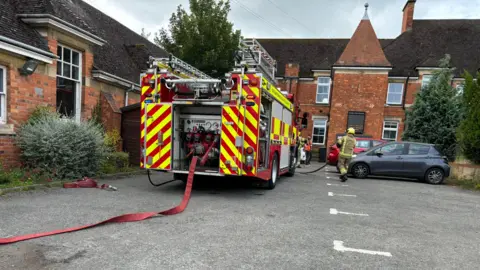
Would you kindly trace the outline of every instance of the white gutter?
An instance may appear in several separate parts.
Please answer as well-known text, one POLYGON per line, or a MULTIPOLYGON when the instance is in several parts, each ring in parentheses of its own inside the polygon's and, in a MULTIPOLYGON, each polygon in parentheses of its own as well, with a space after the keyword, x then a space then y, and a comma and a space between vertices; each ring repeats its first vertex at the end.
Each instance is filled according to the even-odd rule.
POLYGON ((334 66, 333 69, 342 70, 371 70, 384 71, 388 71, 393 69, 390 67, 363 67, 345 66, 346 67, 340 66, 334 66))
POLYGON ((320 70, 312 69, 311 72, 331 72, 331 70, 320 70))
POLYGON ((140 91, 140 85, 138 84, 109 73, 99 70, 93 70, 92 73, 92 77, 98 80, 119 85, 124 87, 127 88, 127 91, 131 89, 133 85, 134 90, 139 91, 140 91))
POLYGON ((436 67, 418 67, 415 69, 420 70, 442 70, 442 68, 436 67))
POLYGON ((41 61, 49 64, 53 64, 52 63, 54 59, 59 58, 55 54, 32 46, 18 41, 4 36, 0 34, 0 49, 2 49, 27 57, 41 61))
POLYGON ((103 46, 107 41, 81 28, 59 18, 50 14, 17 14, 17 17, 21 19, 24 23, 35 25, 49 25, 84 39, 96 45, 103 46))

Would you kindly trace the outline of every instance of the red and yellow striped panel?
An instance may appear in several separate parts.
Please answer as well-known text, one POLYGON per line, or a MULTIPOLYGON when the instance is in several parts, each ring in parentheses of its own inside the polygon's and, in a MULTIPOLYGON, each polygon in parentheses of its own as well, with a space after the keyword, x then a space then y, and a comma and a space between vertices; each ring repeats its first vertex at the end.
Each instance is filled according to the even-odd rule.
POLYGON ((244 109, 241 106, 240 109, 235 105, 227 105, 222 107, 222 125, 220 147, 220 172, 226 175, 241 175, 241 153, 239 148, 235 146, 235 142, 237 137, 241 137, 243 134, 243 124, 240 120, 240 110, 244 109))
POLYGON ((274 117, 272 117, 272 123, 270 139, 274 141, 274 143, 281 143, 281 137, 280 139, 281 134, 282 122, 281 120, 274 117))
POLYGON ((249 84, 243 86, 242 96, 243 94, 245 101, 244 110, 240 110, 240 121, 243 122, 243 129, 244 133, 243 148, 245 152, 248 147, 252 147, 254 151, 253 160, 254 166, 249 170, 246 165, 245 154, 242 158, 243 163, 242 172, 243 175, 251 176, 255 176, 256 174, 258 163, 258 147, 259 125, 260 90, 258 86, 260 83, 260 78, 254 74, 247 74, 243 76, 245 80, 249 80, 249 84))
POLYGON ((288 123, 283 123, 283 141, 282 141, 284 145, 289 145, 290 143, 290 134, 289 136, 290 130, 290 125, 286 124, 288 123))
MULTIPOLYGON (((146 96, 152 93, 153 89, 150 86, 149 80, 155 75, 149 74, 147 74, 141 78, 141 117, 140 130, 141 136, 140 140, 141 148, 142 150, 145 146, 145 142, 144 140, 145 134, 145 124, 146 120, 145 101, 147 98, 146 96)), ((144 160, 143 151, 139 154, 141 155, 140 166, 141 168, 145 168, 144 160)))
POLYGON ((146 161, 145 168, 168 170, 171 170, 171 156, 172 134, 172 104, 158 104, 152 103, 150 104, 146 104, 146 109, 147 115, 145 131, 145 147, 146 161))

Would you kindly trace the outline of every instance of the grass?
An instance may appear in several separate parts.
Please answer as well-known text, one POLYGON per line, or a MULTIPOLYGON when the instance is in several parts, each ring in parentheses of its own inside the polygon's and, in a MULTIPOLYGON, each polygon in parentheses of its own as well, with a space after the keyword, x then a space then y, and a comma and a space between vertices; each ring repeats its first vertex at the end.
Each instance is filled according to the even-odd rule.
POLYGON ((449 177, 446 182, 450 185, 462 187, 462 188, 470 190, 480 191, 480 179, 461 179, 453 177, 449 177))

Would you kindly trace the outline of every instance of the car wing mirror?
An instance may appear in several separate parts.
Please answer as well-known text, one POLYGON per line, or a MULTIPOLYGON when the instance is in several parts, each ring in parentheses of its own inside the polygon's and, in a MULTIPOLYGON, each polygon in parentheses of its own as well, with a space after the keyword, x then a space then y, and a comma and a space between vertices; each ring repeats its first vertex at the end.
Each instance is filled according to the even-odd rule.
POLYGON ((378 152, 375 154, 379 157, 383 156, 383 153, 382 152, 378 152))

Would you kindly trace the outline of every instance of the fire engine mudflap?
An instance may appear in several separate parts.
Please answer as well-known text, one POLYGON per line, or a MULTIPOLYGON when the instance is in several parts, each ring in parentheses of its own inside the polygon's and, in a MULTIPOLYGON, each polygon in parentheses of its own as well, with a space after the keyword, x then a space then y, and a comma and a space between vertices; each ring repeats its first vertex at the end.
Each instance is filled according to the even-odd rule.
POLYGON ((183 212, 186 208, 190 199, 194 175, 196 165, 198 161, 198 157, 194 157, 190 165, 189 170, 188 178, 183 198, 179 205, 170 209, 158 212, 146 212, 134 213, 126 214, 114 217, 97 223, 75 227, 63 229, 47 232, 37 233, 19 236, 10 237, 6 238, 0 238, 0 245, 10 244, 31 239, 54 235, 72 232, 91 228, 109 223, 115 223, 130 222, 141 221, 159 215, 174 215, 183 212))

